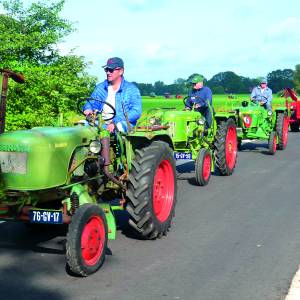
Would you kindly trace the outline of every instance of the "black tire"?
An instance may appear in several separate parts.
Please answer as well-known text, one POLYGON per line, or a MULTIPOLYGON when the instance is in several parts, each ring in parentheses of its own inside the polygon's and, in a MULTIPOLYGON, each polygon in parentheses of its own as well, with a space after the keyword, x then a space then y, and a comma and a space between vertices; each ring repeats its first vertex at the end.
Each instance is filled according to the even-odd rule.
POLYGON ((107 246, 108 232, 105 214, 99 206, 94 204, 84 204, 78 208, 73 216, 68 229, 66 247, 66 252, 67 264, 72 272, 81 276, 87 276, 97 271, 103 263, 105 259, 105 253, 107 246))
POLYGON ((145 239, 154 239, 159 238, 163 235, 166 235, 171 225, 171 221, 175 213, 176 198, 177 194, 176 173, 176 167, 173 152, 166 142, 156 141, 146 147, 136 151, 136 156, 132 163, 132 168, 128 178, 127 203, 126 208, 130 216, 129 223, 139 236, 145 239), (158 187, 163 194, 162 197, 158 191, 158 187), (159 180, 161 177, 161 183, 159 180))
POLYGON ((294 123, 290 123, 290 130, 293 132, 299 132, 299 123, 297 122, 292 122, 294 123))
POLYGON ((285 113, 278 113, 276 121, 276 125, 277 139, 278 137, 277 143, 278 141, 277 149, 279 150, 283 150, 286 148, 288 139, 288 123, 287 114, 285 113))
POLYGON ((231 175, 233 172, 236 164, 237 154, 237 140, 236 125, 234 120, 230 119, 225 122, 221 122, 218 126, 214 145, 215 147, 214 155, 215 157, 215 163, 221 175, 231 175))
POLYGON ((212 164, 210 152, 206 149, 202 148, 198 154, 197 158, 195 162, 195 175, 196 183, 201 186, 204 186, 208 184, 211 174, 211 166, 212 164))
POLYGON ((277 138, 276 133, 275 131, 272 131, 269 137, 268 143, 268 147, 269 153, 270 155, 274 155, 276 153, 277 147, 277 140, 276 142, 277 138))

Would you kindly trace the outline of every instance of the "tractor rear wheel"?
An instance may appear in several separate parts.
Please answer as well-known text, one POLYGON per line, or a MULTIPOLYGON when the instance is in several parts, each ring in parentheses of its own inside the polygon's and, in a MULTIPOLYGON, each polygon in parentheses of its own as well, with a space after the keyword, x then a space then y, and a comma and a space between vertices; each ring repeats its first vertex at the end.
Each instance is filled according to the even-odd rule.
POLYGON ((274 155, 276 153, 277 147, 277 136, 275 131, 272 131, 269 137, 268 144, 268 146, 269 154, 274 155))
POLYGON ((215 159, 216 165, 222 175, 231 175, 233 172, 236 164, 237 152, 237 137, 236 126, 234 120, 230 119, 225 122, 221 122, 218 126, 217 132, 214 145, 215 147, 215 159))
POLYGON ((67 264, 72 272, 78 275, 87 276, 95 272, 100 268, 104 261, 107 244, 108 232, 106 218, 103 211, 98 205, 92 204, 84 204, 78 208, 73 216, 68 230, 67 237, 66 250, 67 264))
POLYGON ((206 149, 202 148, 198 154, 195 164, 195 175, 196 183, 201 186, 204 186, 208 184, 211 174, 211 166, 212 164, 210 152, 206 149))
POLYGON ((176 168, 172 150, 166 142, 156 141, 146 147, 136 151, 135 158, 132 163, 132 168, 128 178, 129 181, 127 193, 127 203, 126 208, 130 216, 129 224, 133 227, 138 235, 145 239, 154 239, 159 238, 163 235, 166 235, 171 225, 171 221, 174 215, 175 211, 177 189, 176 180, 176 168))
POLYGON ((288 131, 289 121, 286 113, 278 113, 276 121, 276 129, 278 140, 278 144, 277 149, 279 150, 283 150, 286 148, 288 139, 288 131))

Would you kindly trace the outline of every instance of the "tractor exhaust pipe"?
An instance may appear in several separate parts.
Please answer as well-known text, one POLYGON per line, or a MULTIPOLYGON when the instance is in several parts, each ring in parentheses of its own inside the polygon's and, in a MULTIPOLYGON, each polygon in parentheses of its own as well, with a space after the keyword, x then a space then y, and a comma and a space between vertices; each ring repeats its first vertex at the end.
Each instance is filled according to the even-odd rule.
POLYGON ((119 186, 124 190, 126 190, 125 186, 112 174, 109 172, 110 158, 109 154, 110 144, 110 139, 109 137, 105 137, 101 139, 102 148, 101 153, 101 155, 104 159, 104 168, 103 168, 105 176, 106 176, 113 182, 119 186))
POLYGON ((8 84, 8 78, 12 78, 15 82, 20 83, 24 83, 25 81, 24 76, 20 74, 18 74, 6 69, 0 69, 0 82, 1 94, 0 113, 0 134, 4 132, 5 128, 6 105, 7 96, 8 84))

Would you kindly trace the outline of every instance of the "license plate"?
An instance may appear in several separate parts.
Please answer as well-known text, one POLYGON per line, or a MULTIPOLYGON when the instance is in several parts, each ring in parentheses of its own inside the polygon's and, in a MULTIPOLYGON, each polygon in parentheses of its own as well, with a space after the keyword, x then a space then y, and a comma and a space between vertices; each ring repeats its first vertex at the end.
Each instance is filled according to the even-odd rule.
POLYGON ((29 213, 31 223, 36 223, 55 224, 62 224, 63 222, 62 211, 42 210, 36 210, 32 209, 29 213))
POLYGON ((177 160, 181 159, 186 160, 192 160, 192 153, 175 152, 174 152, 174 158, 177 160))

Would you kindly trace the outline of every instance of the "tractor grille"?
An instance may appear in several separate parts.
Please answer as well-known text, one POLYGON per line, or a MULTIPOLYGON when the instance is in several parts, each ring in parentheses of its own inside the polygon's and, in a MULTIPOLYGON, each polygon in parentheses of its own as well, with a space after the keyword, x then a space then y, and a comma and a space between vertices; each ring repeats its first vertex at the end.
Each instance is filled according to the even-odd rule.
POLYGON ((1 172, 4 173, 9 173, 26 174, 27 170, 27 153, 25 152, 6 152, 0 151, 0 162, 1 172))

